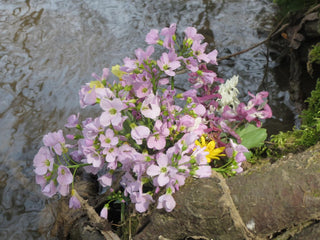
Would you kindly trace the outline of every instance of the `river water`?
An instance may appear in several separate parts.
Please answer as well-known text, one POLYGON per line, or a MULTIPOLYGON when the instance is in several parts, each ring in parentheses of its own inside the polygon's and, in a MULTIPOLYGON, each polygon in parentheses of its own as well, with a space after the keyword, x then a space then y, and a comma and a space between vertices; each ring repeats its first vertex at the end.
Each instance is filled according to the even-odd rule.
MULTIPOLYGON (((151 28, 160 29, 176 22, 180 33, 188 26, 193 26, 206 36, 210 49, 217 48, 220 57, 245 49, 265 39, 272 29, 275 9, 270 0, 159 0, 155 1, 137 0, 10 0, 0 0, 0 176, 0 239, 51 239, 48 232, 54 219, 56 209, 45 207, 57 201, 57 198, 49 199, 43 196, 35 183, 32 162, 34 156, 41 145, 42 136, 48 132, 62 128, 69 115, 80 111, 78 100, 78 91, 81 85, 90 80, 92 72, 101 73, 102 68, 118 64, 126 56, 132 56, 137 47, 145 48, 144 38, 151 28)), ((220 62, 218 68, 219 76, 228 78, 236 74, 240 76, 239 86, 242 98, 246 99, 247 90, 255 93, 262 90, 270 91, 270 103, 275 117, 266 123, 269 133, 292 128, 294 112, 293 104, 289 101, 288 84, 276 78, 275 70, 278 65, 269 58, 269 72, 265 72, 267 47, 263 45, 251 51, 234 58, 220 62)))

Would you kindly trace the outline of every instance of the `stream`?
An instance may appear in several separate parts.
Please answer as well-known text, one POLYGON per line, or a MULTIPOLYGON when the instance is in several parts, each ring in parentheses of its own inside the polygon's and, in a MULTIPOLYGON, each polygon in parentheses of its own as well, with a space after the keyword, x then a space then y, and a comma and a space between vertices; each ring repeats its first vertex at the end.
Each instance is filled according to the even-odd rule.
MULTIPOLYGON (((54 239, 49 232, 55 218, 55 203, 60 197, 49 199, 41 194, 40 188, 35 182, 32 163, 33 158, 41 145, 43 135, 50 131, 55 131, 63 127, 69 115, 79 112, 78 92, 81 85, 91 80, 92 71, 100 75, 103 68, 122 63, 122 59, 127 56, 132 57, 136 48, 146 48, 145 35, 153 28, 160 29, 176 22, 179 34, 187 27, 193 26, 204 35, 209 43, 209 50, 217 49, 220 57, 248 48, 266 38, 272 29, 276 10, 271 0, 159 0, 155 1, 135 0, 14 0, 0 0, 0 169, 0 239, 54 239)), ((254 93, 264 90, 270 93, 269 102, 275 116, 264 123, 270 134, 291 129, 294 124, 295 114, 294 105, 289 99, 288 84, 284 77, 278 78, 275 69, 279 66, 269 58, 267 70, 267 46, 261 46, 238 56, 220 62, 217 70, 220 77, 226 79, 239 74, 239 87, 241 99, 248 100, 247 91, 254 93)))

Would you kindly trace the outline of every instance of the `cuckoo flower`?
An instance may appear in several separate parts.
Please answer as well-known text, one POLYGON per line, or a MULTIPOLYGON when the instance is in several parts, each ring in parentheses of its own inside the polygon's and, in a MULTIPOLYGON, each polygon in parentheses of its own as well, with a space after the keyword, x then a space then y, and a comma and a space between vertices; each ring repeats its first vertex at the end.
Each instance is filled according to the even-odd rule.
POLYGON ((103 72, 101 77, 100 78, 97 74, 93 73, 92 76, 93 77, 97 80, 101 81, 105 80, 103 81, 107 80, 107 79, 109 75, 109 69, 107 68, 103 68, 103 72))
POLYGON ((176 30, 176 24, 174 23, 172 24, 171 24, 169 28, 163 28, 160 33, 161 35, 165 37, 163 41, 163 46, 167 48, 168 49, 173 49, 174 47, 174 38, 173 40, 176 30))
POLYGON ((194 41, 191 48, 195 57, 196 56, 197 60, 198 58, 198 62, 205 61, 207 63, 211 62, 210 61, 210 58, 208 56, 205 52, 205 51, 207 44, 208 43, 203 43, 202 45, 200 41, 194 41))
POLYGON ((58 171, 58 175, 57 180, 60 185, 68 185, 72 183, 73 181, 73 176, 70 170, 70 169, 65 166, 59 166, 58 171))
POLYGON ((149 44, 157 44, 159 40, 159 30, 156 29, 152 29, 146 36, 145 41, 149 44))
POLYGON ((58 130, 57 132, 51 132, 44 136, 43 138, 43 142, 45 146, 52 147, 54 150, 56 154, 61 155, 63 151, 63 146, 65 143, 65 141, 62 130, 58 130))
POLYGON ((74 114, 70 116, 69 117, 67 121, 67 124, 65 124, 65 127, 69 128, 73 128, 77 126, 79 122, 79 113, 76 115, 74 114))
POLYGON ((83 134, 84 138, 93 140, 97 137, 99 133, 102 129, 99 118, 97 118, 83 126, 83 134))
POLYGON ((38 175, 45 175, 49 170, 50 172, 53 170, 53 166, 54 160, 53 156, 48 147, 44 147, 44 146, 40 148, 38 152, 35 156, 33 161, 33 165, 35 168, 34 172, 38 175))
POLYGON ((106 174, 105 174, 98 178, 98 180, 101 186, 104 187, 111 186, 112 184, 112 174, 108 173, 106 174))
POLYGON ((75 195, 76 194, 76 190, 74 189, 72 189, 71 193, 71 197, 69 201, 69 208, 77 209, 81 208, 81 204, 79 200, 75 195))
POLYGON ((135 54, 140 64, 143 64, 145 60, 148 60, 150 58, 154 51, 154 47, 152 46, 148 46, 146 50, 146 51, 141 50, 143 49, 138 48, 135 52, 135 54))
POLYGON ((109 126, 111 124, 114 126, 118 126, 122 121, 122 116, 121 111, 126 108, 125 104, 118 98, 116 98, 112 100, 103 98, 100 103, 101 108, 105 111, 100 115, 100 121, 101 125, 105 126, 109 126))
POLYGON ((147 170, 147 174, 152 177, 155 177, 154 180, 155 185, 161 187, 165 185, 169 182, 170 178, 169 176, 171 171, 175 172, 177 170, 176 169, 169 165, 169 159, 167 155, 163 153, 159 153, 157 157, 157 164, 153 164, 149 166, 147 170))
POLYGON ((99 154, 98 152, 94 151, 90 152, 90 153, 86 155, 87 160, 87 164, 88 163, 92 164, 93 167, 98 168, 102 167, 103 161, 103 160, 99 154))
POLYGON ((192 72, 197 72, 199 69, 198 65, 198 61, 194 58, 192 57, 188 57, 190 58, 186 58, 184 59, 184 63, 185 63, 187 68, 192 72))
POLYGON ((105 132, 105 134, 101 134, 99 135, 99 139, 101 143, 101 147, 106 148, 107 150, 117 145, 119 141, 119 139, 115 134, 113 130, 109 128, 107 128, 105 132))
POLYGON ((147 143, 148 147, 152 149, 153 148, 158 150, 162 150, 165 147, 166 143, 166 138, 169 134, 170 132, 168 128, 167 129, 167 124, 159 120, 157 120, 154 125, 154 133, 148 138, 147 143))
POLYGON ((243 145, 234 143, 232 139, 230 139, 230 147, 226 148, 226 153, 229 158, 235 158, 236 162, 240 163, 247 160, 244 154, 245 152, 249 152, 249 150, 244 146, 243 145))
POLYGON ((87 85, 82 86, 79 92, 80 105, 82 109, 90 105, 94 105, 96 102, 96 98, 97 100, 96 92, 88 85, 90 84, 85 84, 87 85))
POLYGON ((57 189, 55 184, 53 180, 52 180, 42 189, 42 193, 47 196, 50 197, 51 197, 57 193, 57 189))
POLYGON ((141 145, 142 144, 142 140, 147 138, 150 134, 150 129, 148 127, 144 126, 134 126, 131 131, 131 137, 135 140, 137 144, 141 145))
POLYGON ((177 59, 177 54, 174 52, 169 52, 169 54, 165 52, 164 52, 160 58, 161 59, 157 61, 157 63, 160 69, 170 76, 175 76, 175 74, 174 70, 180 67, 181 65, 179 61, 177 59))
POLYGON ((146 97, 142 104, 141 109, 141 111, 142 115, 148 118, 152 118, 150 119, 156 120, 157 118, 160 114, 161 109, 160 108, 159 98, 155 95, 154 94, 150 94, 150 95, 146 97))
POLYGON ((187 27, 184 32, 186 36, 187 41, 189 39, 190 39, 194 41, 200 41, 204 40, 204 36, 202 34, 198 34, 196 29, 193 27, 187 27))
POLYGON ((159 197, 158 202, 157 208, 160 209, 164 208, 167 212, 170 212, 175 208, 176 204, 176 203, 173 197, 172 198, 172 194, 164 194, 159 197))
POLYGON ((147 211, 149 207, 150 204, 154 201, 151 195, 146 193, 143 193, 139 191, 140 192, 134 192, 134 193, 130 195, 130 200, 131 198, 132 203, 135 203, 135 209, 139 212, 141 213, 147 211))
POLYGON ((106 204, 102 209, 100 213, 100 217, 105 218, 103 219, 108 219, 108 207, 106 204))

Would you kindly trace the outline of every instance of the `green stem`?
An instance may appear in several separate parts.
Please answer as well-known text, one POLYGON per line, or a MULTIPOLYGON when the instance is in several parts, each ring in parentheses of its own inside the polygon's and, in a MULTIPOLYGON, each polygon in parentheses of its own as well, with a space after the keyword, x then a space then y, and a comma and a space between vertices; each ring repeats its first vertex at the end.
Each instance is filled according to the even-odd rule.
POLYGON ((124 215, 125 209, 125 203, 121 203, 121 223, 123 223, 125 218, 125 213, 124 215))
POLYGON ((69 154, 66 154, 68 160, 74 164, 77 165, 77 162, 72 159, 69 154))
POLYGON ((232 165, 233 161, 230 161, 228 162, 224 165, 218 168, 211 168, 214 170, 218 172, 224 172, 226 167, 228 167, 231 163, 232 165))
POLYGON ((175 88, 174 83, 174 77, 170 77, 171 89, 172 90, 176 89, 175 88))
POLYGON ((56 154, 54 150, 53 150, 57 157, 57 159, 60 165, 63 165, 58 154, 56 154))
POLYGON ((74 189, 74 179, 76 172, 78 168, 75 168, 74 172, 73 173, 73 178, 72 185, 72 189, 74 189))
POLYGON ((80 164, 67 166, 67 168, 77 168, 87 166, 93 165, 89 163, 83 163, 85 164, 80 164))

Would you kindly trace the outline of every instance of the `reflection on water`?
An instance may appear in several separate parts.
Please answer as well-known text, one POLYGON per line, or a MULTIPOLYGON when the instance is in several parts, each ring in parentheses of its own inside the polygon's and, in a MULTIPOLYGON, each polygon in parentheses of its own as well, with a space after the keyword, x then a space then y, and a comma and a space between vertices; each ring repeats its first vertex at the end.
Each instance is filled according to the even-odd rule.
MULTIPOLYGON (((144 37, 151 28, 159 29, 174 22, 178 24, 178 31, 183 31, 186 26, 195 26, 210 42, 210 49, 217 48, 221 56, 247 48, 264 39, 272 28, 273 9, 269 0, 235 0, 231 1, 217 0, 161 0, 155 1, 133 0, 110 0, 106 1, 92 0, 72 1, 54 0, 45 1, 35 0, 1 0, 0 5, 0 134, 0 239, 45 239, 50 225, 54 220, 53 209, 42 210, 47 203, 56 201, 42 196, 39 187, 35 185, 32 169, 32 159, 40 145, 44 134, 62 127, 68 116, 79 111, 78 98, 78 88, 91 78, 91 72, 100 73, 103 67, 119 64, 125 56, 132 56, 136 47, 145 48, 144 37), (41 216, 41 225, 38 224, 41 216)), ((235 74, 240 74, 240 88, 243 99, 248 91, 254 92, 266 90, 271 92, 270 103, 275 115, 272 123, 277 125, 277 129, 286 128, 292 116, 291 106, 287 89, 282 83, 281 89, 270 71, 265 77, 264 70, 266 63, 266 46, 262 46, 235 58, 221 62, 218 68, 220 77, 228 78, 235 74)))

